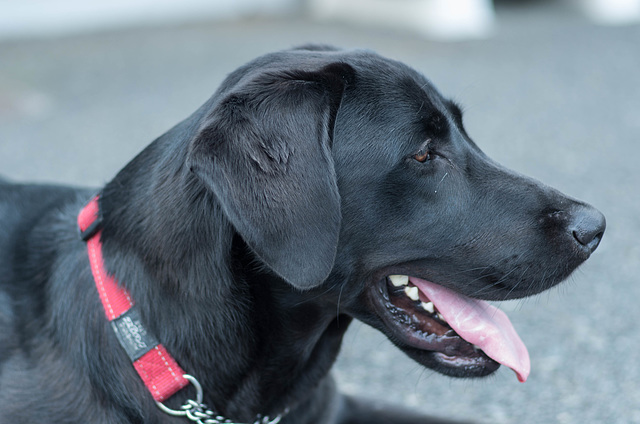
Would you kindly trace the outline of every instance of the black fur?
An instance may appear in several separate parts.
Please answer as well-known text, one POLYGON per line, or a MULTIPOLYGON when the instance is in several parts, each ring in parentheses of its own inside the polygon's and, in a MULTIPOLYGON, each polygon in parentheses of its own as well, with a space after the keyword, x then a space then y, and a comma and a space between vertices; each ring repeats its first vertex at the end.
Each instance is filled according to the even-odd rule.
MULTIPOLYGON (((290 407, 283 424, 347 424, 370 423, 410 424, 443 422, 403 411, 378 407, 336 394, 329 373, 351 318, 360 319, 385 333, 396 345, 422 364, 449 375, 473 377, 493 372, 497 364, 470 370, 449 368, 434 360, 433 353, 408 345, 387 322, 378 305, 387 274, 407 274, 427 279, 473 297, 502 300, 532 295, 559 283, 592 253, 604 232, 604 219, 598 211, 539 183, 507 170, 487 158, 465 133, 459 108, 441 96, 429 81, 405 65, 368 52, 310 46, 260 57, 231 74, 207 103, 140 153, 102 190, 103 240, 106 267, 132 294, 148 327, 188 373, 196 375, 204 388, 205 402, 232 419, 248 423, 258 414, 276 414, 290 407), (429 151, 429 157, 421 163, 413 155, 429 151)), ((14 184, 0 181, 0 424, 47 423, 152 423, 187 422, 164 414, 155 405, 111 331, 93 284, 84 243, 78 237, 75 216, 95 191, 62 187, 14 184)), ((194 393, 186 388, 167 403, 175 407, 194 393)))

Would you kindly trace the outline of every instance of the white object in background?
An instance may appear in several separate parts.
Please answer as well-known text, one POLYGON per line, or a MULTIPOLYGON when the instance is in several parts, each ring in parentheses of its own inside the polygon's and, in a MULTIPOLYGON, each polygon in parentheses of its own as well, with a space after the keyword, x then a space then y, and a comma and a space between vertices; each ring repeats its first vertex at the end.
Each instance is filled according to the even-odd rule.
POLYGON ((312 15, 321 19, 333 19, 365 24, 374 24, 414 31, 431 38, 451 40, 462 39, 484 38, 491 34, 495 17, 492 0, 309 0, 312 15))
POLYGON ((11 38, 58 35, 103 29, 150 24, 176 23, 207 19, 225 19, 254 14, 279 14, 289 11, 297 4, 297 0, 0 0, 0 38, 11 38))
POLYGON ((605 25, 623 25, 640 22, 640 0, 580 0, 579 3, 586 13, 594 22, 605 25))

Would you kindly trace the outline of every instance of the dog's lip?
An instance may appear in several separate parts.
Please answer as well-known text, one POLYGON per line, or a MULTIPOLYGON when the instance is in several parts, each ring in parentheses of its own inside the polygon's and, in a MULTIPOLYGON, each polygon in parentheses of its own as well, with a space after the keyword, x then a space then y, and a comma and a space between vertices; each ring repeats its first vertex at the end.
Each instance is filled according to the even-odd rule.
MULTIPOLYGON (((410 277, 409 287, 419 287, 420 300, 433 301, 446 324, 437 326, 439 321, 418 312, 420 308, 412 307, 409 299, 402 300, 403 295, 391 301, 387 274, 378 286, 381 298, 376 301, 381 318, 402 342, 412 347, 433 352, 436 359, 449 367, 461 367, 468 368, 470 361, 479 366, 496 361, 513 369, 521 383, 526 380, 530 369, 529 358, 526 348, 513 328, 506 314, 485 302, 464 296, 431 282, 413 277, 403 276, 405 284, 410 277), (421 325, 416 325, 415 320, 420 321, 421 325)), ((399 292, 397 288, 392 292, 399 292)))

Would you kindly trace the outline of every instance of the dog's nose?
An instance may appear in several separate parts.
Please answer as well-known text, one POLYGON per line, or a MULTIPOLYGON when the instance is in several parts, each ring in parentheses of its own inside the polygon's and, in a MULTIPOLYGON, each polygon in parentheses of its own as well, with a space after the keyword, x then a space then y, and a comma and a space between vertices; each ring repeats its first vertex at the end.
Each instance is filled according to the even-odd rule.
POLYGON ((580 205, 573 211, 572 218, 568 228, 572 235, 575 241, 582 249, 586 250, 589 254, 596 250, 603 236, 606 226, 606 220, 603 214, 598 210, 588 205, 580 205))

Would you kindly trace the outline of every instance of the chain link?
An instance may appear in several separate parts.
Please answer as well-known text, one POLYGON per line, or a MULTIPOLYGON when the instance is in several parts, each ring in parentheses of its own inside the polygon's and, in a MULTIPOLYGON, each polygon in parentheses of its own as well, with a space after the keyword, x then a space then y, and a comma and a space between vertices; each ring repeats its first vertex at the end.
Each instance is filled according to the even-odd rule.
MULTIPOLYGON (((195 401, 191 400, 187 400, 187 402, 180 408, 187 413, 185 416, 190 420, 198 424, 241 424, 217 414, 207 408, 207 406, 201 403, 199 404, 195 401)), ((279 415, 273 419, 267 416, 258 415, 252 424, 277 424, 282 420, 282 415, 279 415)))
MULTIPOLYGON (((185 373, 184 378, 188 380, 193 385, 196 390, 196 400, 188 399, 180 408, 180 410, 174 410, 167 407, 163 404, 159 402, 155 402, 161 410, 166 413, 173 416, 182 416, 198 424, 247 424, 245 423, 239 423, 225 417, 217 414, 209 409, 203 402, 203 394, 201 385, 196 378, 185 373)), ((278 424, 289 409, 278 415, 273 419, 268 416, 257 415, 255 419, 251 424, 278 424)))

